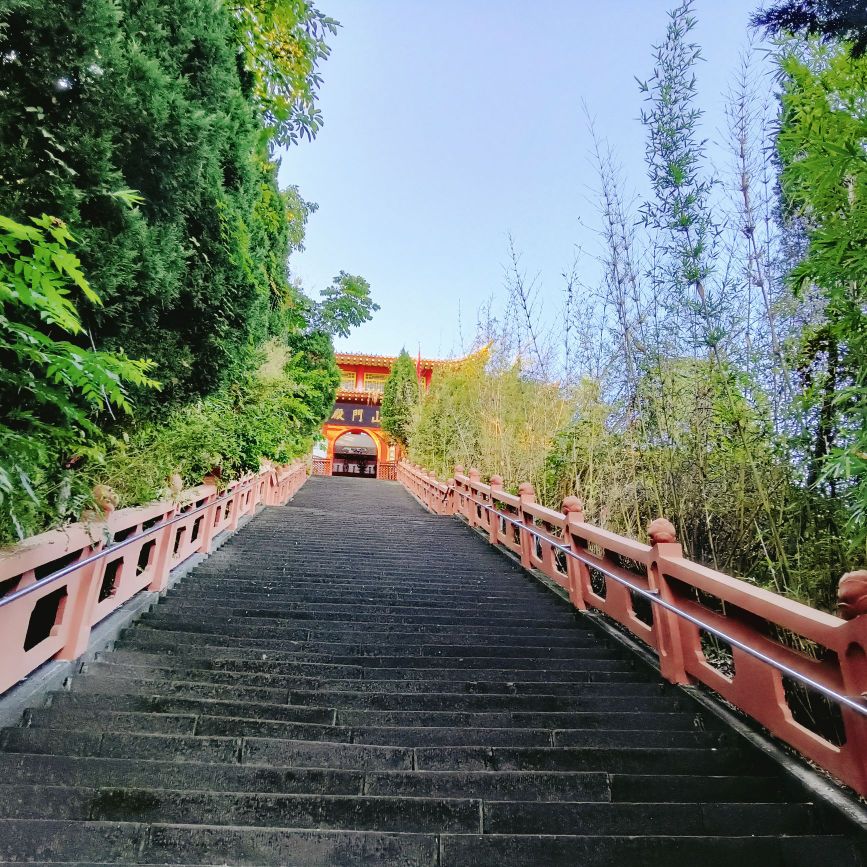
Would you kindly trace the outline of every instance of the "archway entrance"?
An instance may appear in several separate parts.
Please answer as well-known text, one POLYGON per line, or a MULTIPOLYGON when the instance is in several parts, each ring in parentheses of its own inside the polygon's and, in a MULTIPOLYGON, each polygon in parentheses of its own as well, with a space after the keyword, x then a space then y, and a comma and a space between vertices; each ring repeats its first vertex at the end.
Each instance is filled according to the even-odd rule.
POLYGON ((341 435, 334 443, 332 469, 332 476, 352 476, 362 478, 377 478, 377 460, 378 450, 376 442, 370 435, 361 431, 350 431, 341 435))

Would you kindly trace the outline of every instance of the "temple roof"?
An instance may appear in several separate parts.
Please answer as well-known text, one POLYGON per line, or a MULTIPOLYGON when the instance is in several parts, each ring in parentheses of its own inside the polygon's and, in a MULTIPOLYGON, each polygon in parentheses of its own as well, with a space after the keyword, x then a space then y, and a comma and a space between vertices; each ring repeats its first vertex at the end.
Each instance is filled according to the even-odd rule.
MULTIPOLYGON (((397 359, 397 356, 391 356, 366 353, 336 352, 335 357, 338 365, 364 365, 374 367, 391 367, 397 359)), ((491 344, 487 345, 461 358, 449 359, 437 359, 421 358, 421 368, 429 370, 470 360, 483 355, 487 355, 491 344)))

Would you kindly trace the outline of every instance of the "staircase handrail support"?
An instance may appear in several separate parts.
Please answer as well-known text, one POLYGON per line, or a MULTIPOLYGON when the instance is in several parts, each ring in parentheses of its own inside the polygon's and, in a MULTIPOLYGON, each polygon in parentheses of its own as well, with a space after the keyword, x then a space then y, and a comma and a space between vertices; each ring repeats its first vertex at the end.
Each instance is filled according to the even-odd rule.
POLYGON ((214 539, 226 531, 236 531, 240 520, 261 505, 281 505, 291 499, 307 478, 305 462, 299 461, 287 466, 266 466, 231 483, 220 493, 212 482, 183 491, 176 501, 166 501, 118 510, 93 523, 80 522, 34 536, 0 554, 0 670, 0 695, 50 659, 74 660, 87 650, 92 627, 141 591, 165 591, 171 573, 195 555, 211 553, 214 539), (43 637, 44 621, 53 614, 53 624, 43 637))
POLYGON ((444 484, 419 466, 401 461, 397 478, 431 513, 456 516, 487 535, 490 544, 506 548, 521 559, 523 567, 537 570, 565 590, 576 609, 598 611, 613 619, 653 649, 658 657, 661 674, 670 682, 687 685, 700 681, 763 725, 768 730, 863 795, 867 795, 867 710, 862 697, 867 691, 867 616, 844 620, 687 559, 675 539, 673 525, 659 520, 650 524, 650 545, 586 523, 579 499, 566 498, 562 512, 537 504, 530 484, 521 485, 518 495, 502 490, 502 480, 494 475, 486 485, 476 469, 455 468, 454 478, 444 484), (838 704, 846 737, 840 745, 796 720, 787 700, 786 678, 838 704), (712 664, 702 645, 703 632, 728 643, 732 662, 727 670, 712 664), (636 597, 651 606, 651 616, 636 607, 636 597), (797 644, 817 649, 815 656, 797 649, 797 644))

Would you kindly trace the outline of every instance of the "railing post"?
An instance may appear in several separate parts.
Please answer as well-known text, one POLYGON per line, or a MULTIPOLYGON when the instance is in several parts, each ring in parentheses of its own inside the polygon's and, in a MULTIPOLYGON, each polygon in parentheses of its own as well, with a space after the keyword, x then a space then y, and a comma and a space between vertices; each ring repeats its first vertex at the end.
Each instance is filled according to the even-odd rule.
MULTIPOLYGON (((202 513, 203 531, 201 534, 201 542, 198 553, 209 554, 214 536, 214 522, 217 507, 215 503, 220 494, 216 491, 208 497, 207 507, 202 513)), ((237 526, 233 523, 232 531, 237 526)), ((236 513, 233 511, 233 519, 236 513)))
MULTIPOLYGON (((691 683, 685 668, 683 622, 676 613, 656 604, 653 608, 653 620, 658 644, 657 649, 661 674, 672 683, 683 684, 691 683)), ((653 549, 651 561, 648 571, 648 585, 650 590, 658 592, 660 600, 675 605, 677 601, 669 583, 660 566, 660 557, 682 557, 682 547, 676 540, 676 533, 673 523, 663 518, 657 518, 649 523, 647 529, 653 549)))
MULTIPOLYGON (((576 496, 569 496, 563 499, 562 508, 565 518, 565 541, 571 552, 580 553, 586 549, 586 545, 575 536, 576 525, 584 522, 583 502, 576 496)), ((586 610, 587 606, 583 596, 583 574, 586 569, 585 565, 575 557, 567 556, 567 573, 569 585, 569 595, 571 603, 579 610, 586 610)))
POLYGON ((443 501, 443 514, 449 516, 453 516, 455 511, 455 489, 454 491, 455 481, 454 477, 446 480, 446 484, 448 489, 444 500, 443 501))
POLYGON ((521 525, 519 529, 521 544, 521 565, 528 570, 532 568, 532 561, 531 557, 532 547, 535 543, 535 538, 529 530, 533 523, 533 517, 526 511, 525 506, 535 502, 535 491, 530 481, 519 484, 518 493, 521 506, 520 513, 521 525))
MULTIPOLYGON (((852 698, 867 696, 867 615, 867 570, 858 570, 844 575, 838 585, 838 608, 842 617, 846 620, 847 640, 846 652, 838 656, 844 692, 852 698)), ((867 719, 850 709, 841 706, 847 745, 856 765, 851 772, 856 781, 849 783, 862 793, 867 792, 867 719)))
MULTIPOLYGON (((173 527, 165 527, 156 535, 156 543, 154 577, 147 590, 158 592, 163 592, 167 588, 170 571, 170 549, 173 527)), ((163 514, 161 521, 171 520, 178 514, 178 507, 176 502, 170 510, 163 514)))
POLYGON ((465 497, 461 496, 458 488, 459 482, 458 477, 464 474, 464 465, 455 465, 454 470, 454 474, 456 489, 457 502, 455 510, 461 514, 469 521, 469 516, 466 512, 466 506, 465 497))
MULTIPOLYGON (((481 522, 480 515, 481 508, 474 502, 469 502, 469 518, 470 526, 475 527, 481 522)), ((476 468, 470 468, 467 474, 470 482, 470 489, 475 498, 479 493, 473 490, 473 485, 481 482, 481 472, 476 468)))
MULTIPOLYGON (((104 557, 85 567, 78 573, 73 573, 69 580, 63 620, 69 623, 66 641, 55 658, 61 660, 73 660, 85 652, 89 646, 93 617, 100 584, 104 574, 106 562, 104 557)), ((104 548, 103 543, 99 542, 81 551, 80 560, 104 548)))
POLYGON ((497 545, 499 540, 499 524, 500 520, 499 513, 494 505, 496 493, 503 490, 503 478, 498 475, 491 476, 489 484, 491 490, 490 505, 494 511, 490 511, 487 515, 489 527, 489 540, 492 545, 497 545))

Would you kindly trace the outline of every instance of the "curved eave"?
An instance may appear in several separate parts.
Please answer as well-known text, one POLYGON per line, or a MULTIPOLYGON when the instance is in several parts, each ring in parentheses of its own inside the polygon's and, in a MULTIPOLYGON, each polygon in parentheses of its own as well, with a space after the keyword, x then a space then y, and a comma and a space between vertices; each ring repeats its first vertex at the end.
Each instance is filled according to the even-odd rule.
POLYGON ((380 404, 382 399, 382 393, 342 389, 337 389, 335 400, 363 404, 380 404))
MULTIPOLYGON (((334 354, 338 364, 390 368, 398 357, 363 353, 338 353, 334 354)), ((422 358, 419 365, 423 371, 432 371, 438 368, 455 365, 489 355, 491 342, 479 349, 463 357, 452 359, 436 359, 422 358)))

